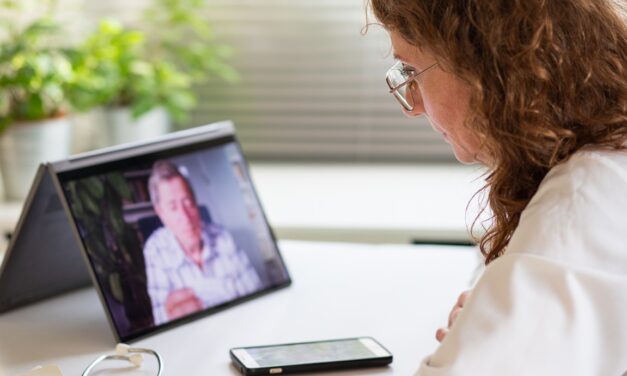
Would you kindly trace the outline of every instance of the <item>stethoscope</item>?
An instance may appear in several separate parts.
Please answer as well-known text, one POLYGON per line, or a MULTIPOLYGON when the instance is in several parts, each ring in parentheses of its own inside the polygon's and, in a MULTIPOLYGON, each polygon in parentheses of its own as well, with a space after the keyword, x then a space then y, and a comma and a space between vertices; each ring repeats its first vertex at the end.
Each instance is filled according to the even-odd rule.
POLYGON ((157 376, 162 376, 163 361, 160 355, 154 350, 142 348, 133 348, 125 344, 120 343, 116 345, 115 354, 103 355, 97 358, 83 371, 82 376, 86 376, 100 363, 107 360, 120 360, 127 361, 138 367, 142 366, 143 358, 142 353, 154 355, 156 357, 158 366, 157 376))

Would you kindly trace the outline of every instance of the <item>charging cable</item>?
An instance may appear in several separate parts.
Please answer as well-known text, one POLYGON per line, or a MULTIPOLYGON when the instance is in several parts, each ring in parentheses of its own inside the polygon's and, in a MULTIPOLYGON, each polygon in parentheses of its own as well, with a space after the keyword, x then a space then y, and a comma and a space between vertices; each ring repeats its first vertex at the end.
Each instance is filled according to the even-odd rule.
POLYGON ((92 370, 99 364, 107 360, 118 360, 127 361, 138 367, 142 366, 143 358, 142 354, 149 354, 156 357, 158 366, 157 376, 161 376, 163 368, 163 361, 160 355, 155 351, 151 349, 141 348, 133 348, 128 345, 119 343, 116 347, 114 354, 103 355, 97 358, 83 371, 82 376, 88 376, 92 370))

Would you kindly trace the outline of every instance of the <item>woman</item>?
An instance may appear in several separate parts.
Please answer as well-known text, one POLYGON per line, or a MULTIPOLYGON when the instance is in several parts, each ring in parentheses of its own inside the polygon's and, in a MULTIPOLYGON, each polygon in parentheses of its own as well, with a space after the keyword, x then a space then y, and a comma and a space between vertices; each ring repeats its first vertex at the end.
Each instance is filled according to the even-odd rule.
POLYGON ((374 15, 389 33, 397 63, 386 73, 388 85, 408 116, 427 115, 432 125, 450 144, 461 163, 482 163, 488 167, 487 183, 489 208, 494 219, 479 243, 487 268, 469 295, 462 295, 450 316, 448 329, 439 329, 436 335, 441 344, 434 354, 423 361, 418 374, 520 375, 622 375, 627 369, 627 32, 625 24, 626 4, 608 0, 579 0, 557 1, 535 0, 370 0, 374 15))

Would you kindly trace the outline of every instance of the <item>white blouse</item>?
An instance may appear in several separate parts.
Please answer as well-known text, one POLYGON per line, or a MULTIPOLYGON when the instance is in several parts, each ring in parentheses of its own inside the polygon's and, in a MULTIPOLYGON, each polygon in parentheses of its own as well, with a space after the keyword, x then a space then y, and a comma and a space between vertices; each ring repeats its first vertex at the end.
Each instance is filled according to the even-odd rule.
POLYGON ((585 150, 575 154, 566 162, 552 169, 544 179, 522 215, 505 253, 486 268, 448 334, 435 353, 423 361, 416 375, 627 375, 627 151, 585 150))

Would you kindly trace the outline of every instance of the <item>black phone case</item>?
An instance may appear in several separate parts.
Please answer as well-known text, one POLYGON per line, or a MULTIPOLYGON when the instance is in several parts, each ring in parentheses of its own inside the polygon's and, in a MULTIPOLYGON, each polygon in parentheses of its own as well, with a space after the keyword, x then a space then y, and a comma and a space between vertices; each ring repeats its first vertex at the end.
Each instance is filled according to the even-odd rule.
MULTIPOLYGON (((362 359, 303 364, 266 367, 261 367, 252 369, 248 368, 241 363, 237 357, 233 354, 232 349, 229 352, 233 364, 242 374, 247 376, 262 375, 277 375, 317 371, 372 367, 389 365, 393 360, 393 355, 383 346, 377 340, 376 342, 390 354, 390 356, 362 359)), ((268 346, 255 346, 253 347, 243 347, 245 348, 266 347, 268 346)), ((275 346, 289 345, 291 344, 278 344, 275 346)), ((328 342, 326 341, 313 341, 316 342, 328 342)), ((313 343, 311 342, 302 342, 305 343, 313 343)))

